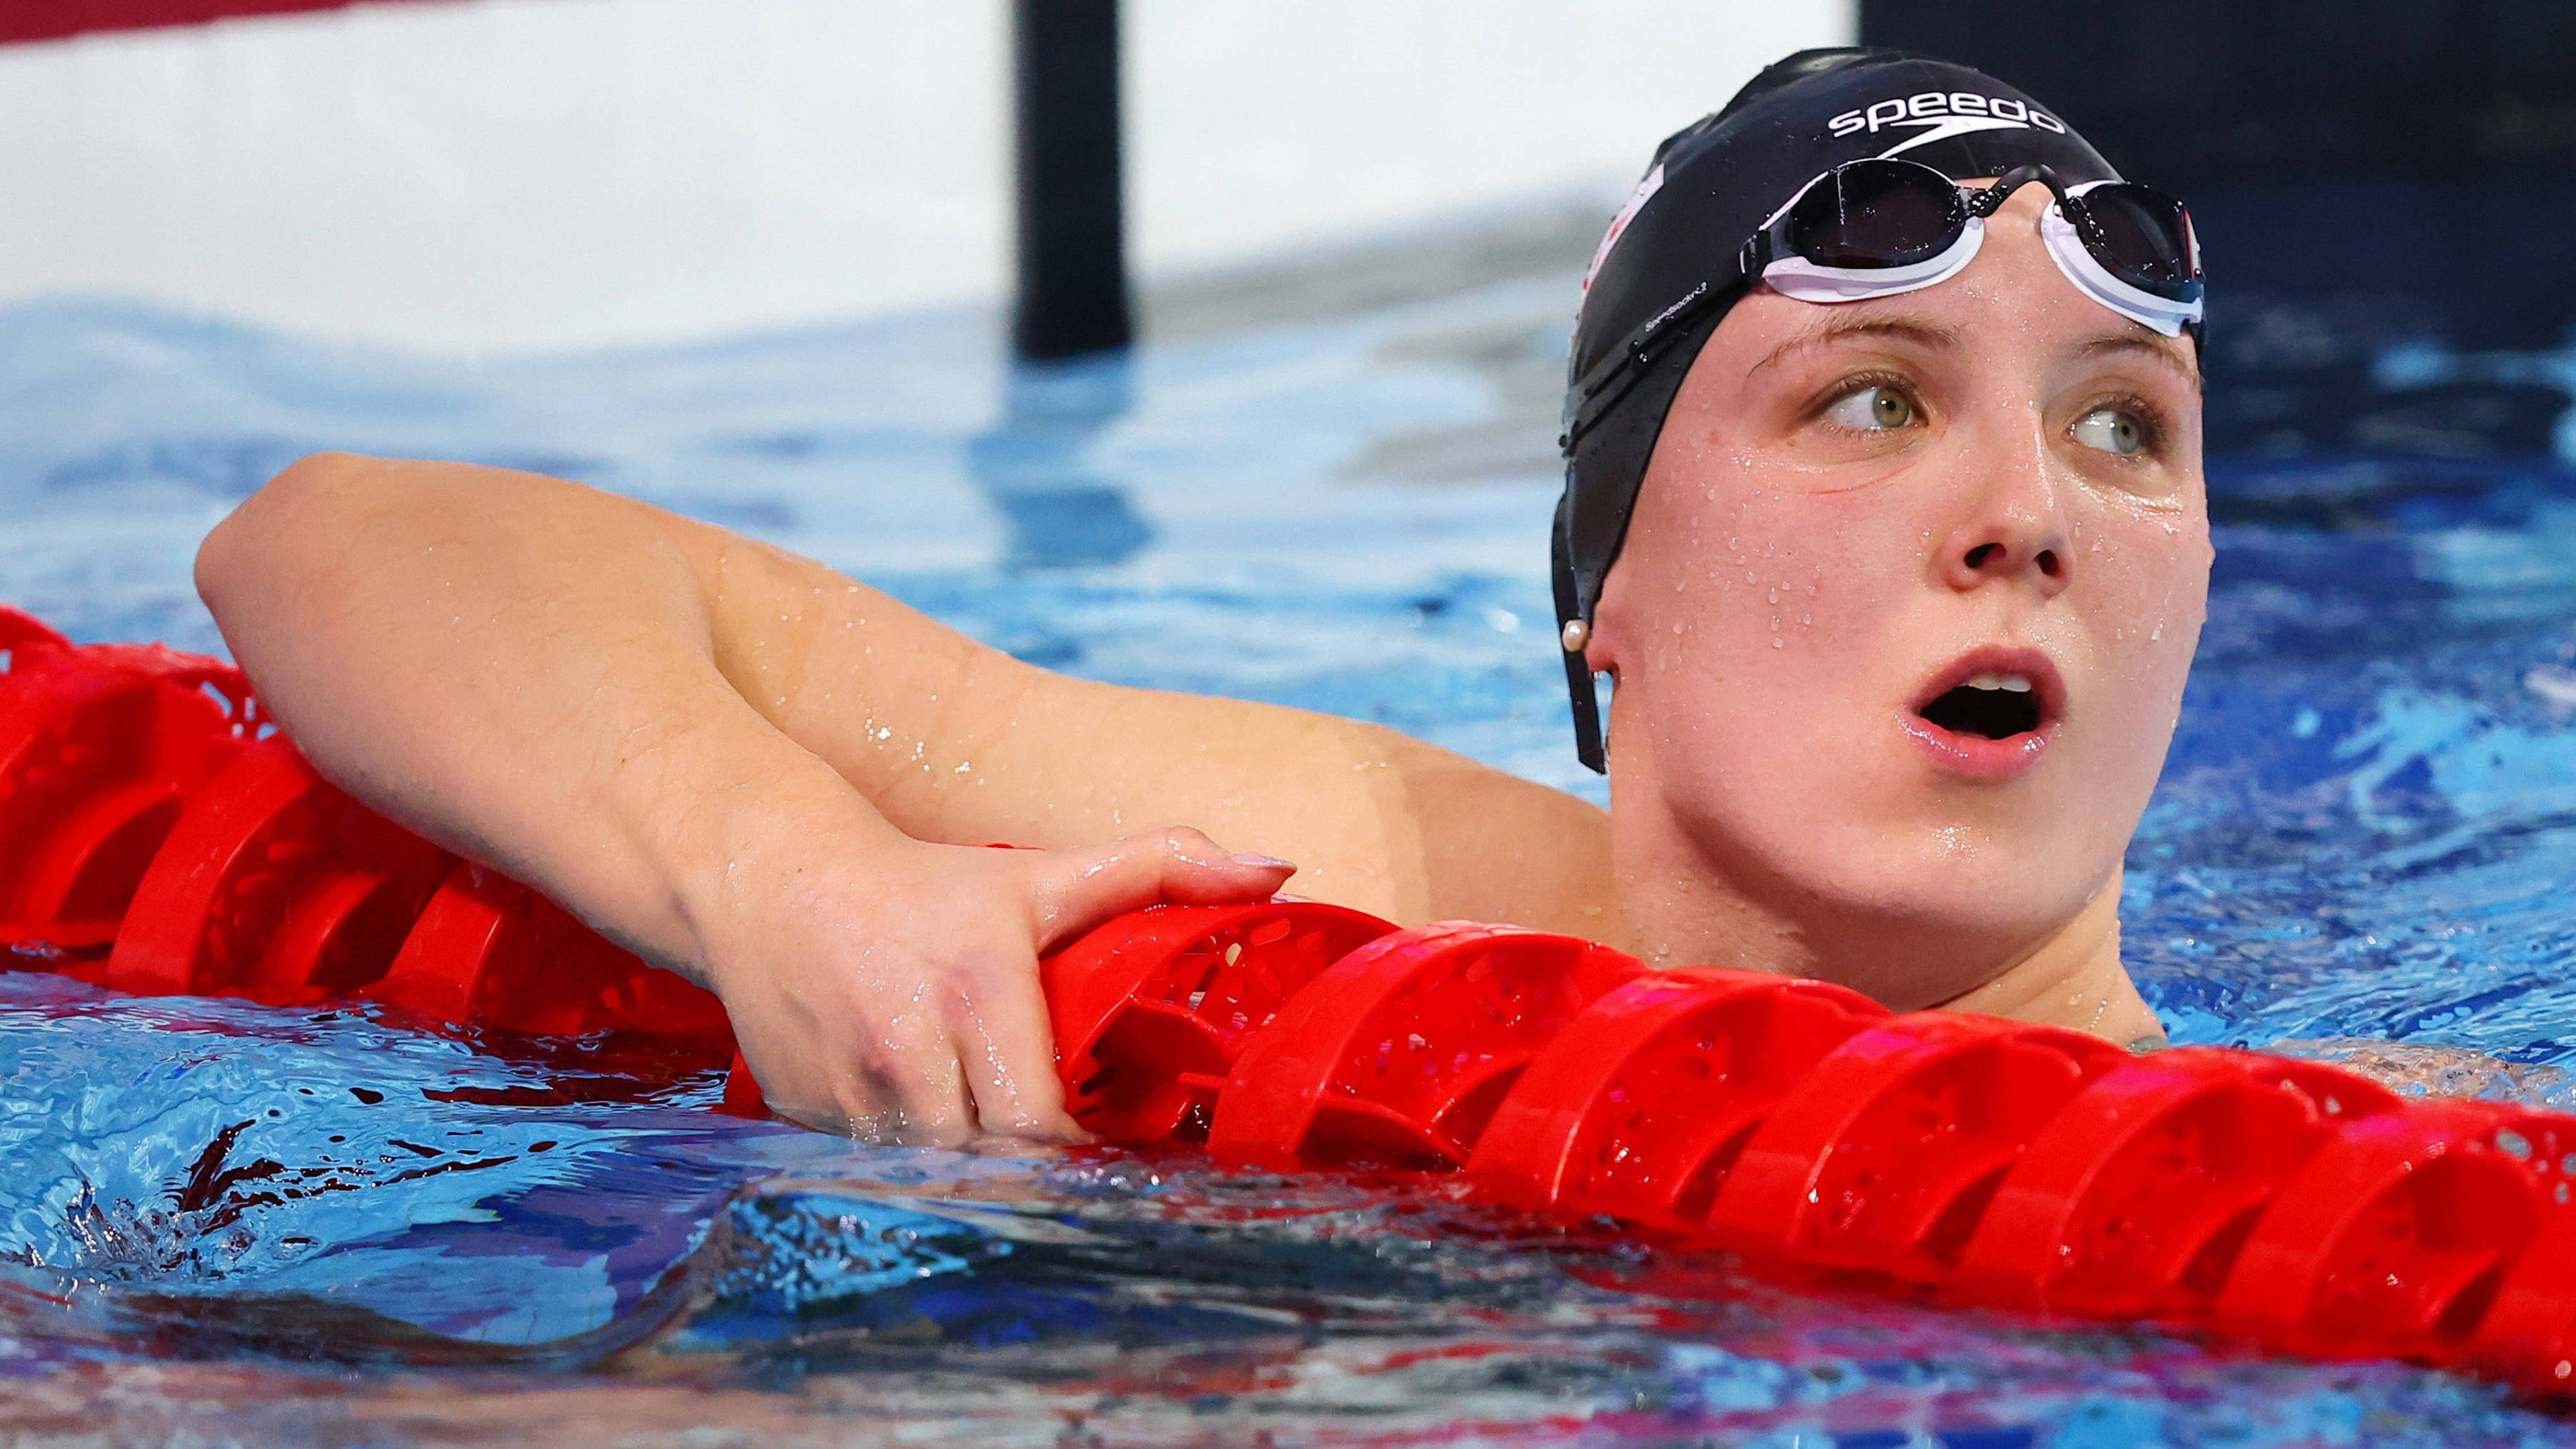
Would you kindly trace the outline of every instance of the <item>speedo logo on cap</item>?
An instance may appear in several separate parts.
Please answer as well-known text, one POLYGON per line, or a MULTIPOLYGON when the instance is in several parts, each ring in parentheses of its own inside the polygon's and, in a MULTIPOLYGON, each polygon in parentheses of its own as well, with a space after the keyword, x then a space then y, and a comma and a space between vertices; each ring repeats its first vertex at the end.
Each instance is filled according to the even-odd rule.
POLYGON ((2062 121, 2017 99, 1963 92, 1927 92, 1901 98, 1888 98, 1832 117, 1828 123, 1833 138, 1845 138, 1865 131, 1876 136, 1883 128, 1902 127, 1915 131, 1880 155, 1893 155, 1931 142, 1973 132, 2003 129, 2040 129, 2063 135, 2069 130, 2062 121))

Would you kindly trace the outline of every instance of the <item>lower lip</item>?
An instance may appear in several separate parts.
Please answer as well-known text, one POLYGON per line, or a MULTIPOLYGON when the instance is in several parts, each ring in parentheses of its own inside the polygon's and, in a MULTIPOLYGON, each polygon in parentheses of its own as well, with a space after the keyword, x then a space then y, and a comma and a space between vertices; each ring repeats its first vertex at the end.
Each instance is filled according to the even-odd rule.
POLYGON ((2006 782, 2018 779, 2032 771, 2046 751, 2054 729, 2047 727, 1998 740, 1948 730, 1909 712, 1900 722, 1937 768, 1954 775, 1985 782, 2006 782))

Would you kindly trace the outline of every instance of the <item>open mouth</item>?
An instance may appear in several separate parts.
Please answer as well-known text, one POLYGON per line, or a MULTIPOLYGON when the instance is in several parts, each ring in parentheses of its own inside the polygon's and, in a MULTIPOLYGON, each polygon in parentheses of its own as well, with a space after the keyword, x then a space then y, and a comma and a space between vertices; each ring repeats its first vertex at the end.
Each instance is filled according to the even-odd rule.
POLYGON ((1999 741, 2038 730, 2044 719, 2043 703, 2032 679, 2025 674, 1982 672, 1934 697, 1917 711, 1924 720, 1953 733, 1999 741))
POLYGON ((2038 648, 1990 646, 1972 650, 1926 681, 1913 706, 1902 716, 1902 724, 1940 772, 1998 784, 2023 777, 2036 767, 2058 733, 2067 708, 2067 689, 2053 661, 2038 648))

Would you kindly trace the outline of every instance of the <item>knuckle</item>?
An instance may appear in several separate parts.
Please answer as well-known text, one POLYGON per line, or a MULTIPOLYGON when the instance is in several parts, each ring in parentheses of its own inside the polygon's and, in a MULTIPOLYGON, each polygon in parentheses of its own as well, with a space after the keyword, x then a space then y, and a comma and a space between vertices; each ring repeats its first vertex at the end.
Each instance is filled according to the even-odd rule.
POLYGON ((1037 968, 1035 958, 1024 949, 1013 951, 996 951, 979 955, 958 965, 952 974, 952 978, 971 1002, 995 993, 1011 991, 1035 977, 1037 968))
POLYGON ((870 1082, 890 1085, 903 1083, 928 1073, 931 1049, 938 1037, 934 1029, 905 1023, 862 1033, 851 1054, 857 1070, 870 1082))

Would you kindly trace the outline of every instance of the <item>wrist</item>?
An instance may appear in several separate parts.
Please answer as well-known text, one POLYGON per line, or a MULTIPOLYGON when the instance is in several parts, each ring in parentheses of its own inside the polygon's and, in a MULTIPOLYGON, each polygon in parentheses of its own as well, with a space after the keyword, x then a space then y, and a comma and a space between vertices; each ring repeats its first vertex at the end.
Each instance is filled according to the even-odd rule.
POLYGON ((845 880, 871 858, 890 858, 912 844, 823 760, 763 725, 726 749, 668 750, 649 772, 629 768, 612 787, 611 817, 620 821, 636 865, 629 919, 651 923, 650 940, 637 946, 648 958, 722 994, 727 973, 748 954, 736 943, 771 938, 780 911, 808 909, 825 879, 845 880))

